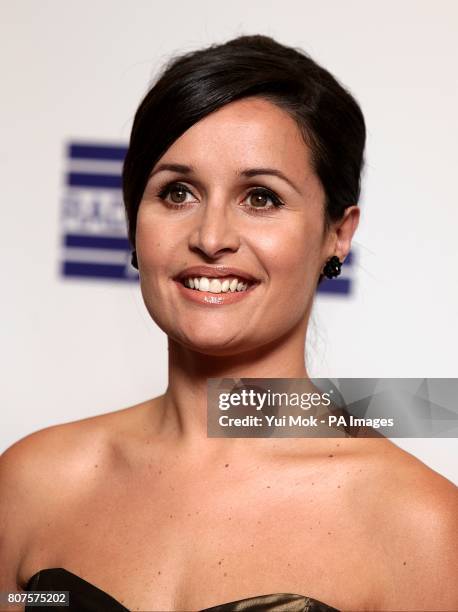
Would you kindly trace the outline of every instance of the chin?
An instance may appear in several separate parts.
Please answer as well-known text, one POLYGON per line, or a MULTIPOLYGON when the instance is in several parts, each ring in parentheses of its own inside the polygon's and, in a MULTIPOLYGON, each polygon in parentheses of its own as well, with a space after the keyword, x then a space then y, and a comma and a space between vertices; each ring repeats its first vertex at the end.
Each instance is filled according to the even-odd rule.
POLYGON ((226 356, 241 353, 251 348, 251 344, 246 338, 242 339, 237 339, 237 333, 232 334, 226 333, 211 334, 207 330, 200 334, 187 334, 178 336, 172 335, 176 341, 192 350, 203 354, 217 356, 226 356))

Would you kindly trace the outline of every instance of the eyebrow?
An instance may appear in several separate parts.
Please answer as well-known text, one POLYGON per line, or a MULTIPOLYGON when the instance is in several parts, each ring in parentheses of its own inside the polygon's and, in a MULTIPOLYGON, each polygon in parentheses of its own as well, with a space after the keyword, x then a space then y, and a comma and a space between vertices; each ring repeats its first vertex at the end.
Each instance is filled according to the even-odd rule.
MULTIPOLYGON (((279 177, 289 184, 296 192, 300 194, 299 190, 296 186, 284 173, 279 170, 274 168, 261 167, 259 168, 250 168, 239 172, 239 176, 252 177, 260 175, 271 175, 279 177)), ((161 171, 172 171, 185 174, 190 174, 194 173, 193 167, 186 165, 175 163, 162 163, 150 174, 150 178, 161 171)))

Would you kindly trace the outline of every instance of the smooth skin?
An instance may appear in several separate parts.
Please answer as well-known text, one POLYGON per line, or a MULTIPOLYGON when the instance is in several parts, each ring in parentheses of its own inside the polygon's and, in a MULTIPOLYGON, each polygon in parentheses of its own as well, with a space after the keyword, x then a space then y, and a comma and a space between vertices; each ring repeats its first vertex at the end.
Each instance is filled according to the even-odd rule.
POLYGON ((21 590, 36 571, 48 567, 63 567, 94 584, 133 610, 197 610, 226 602, 271 593, 295 593, 309 596, 343 610, 458 610, 457 570, 457 487, 387 439, 333 438, 258 439, 206 438, 206 384, 209 377, 261 377, 308 378, 304 350, 308 322, 319 274, 330 255, 346 258, 360 217, 357 206, 349 207, 340 221, 325 229, 323 189, 312 167, 310 153, 290 115, 260 97, 233 102, 200 121, 183 134, 154 166, 138 212, 136 244, 143 298, 150 315, 169 337, 169 381, 165 394, 128 408, 40 430, 18 441, 3 454, 0 463, 0 576, 0 590, 21 590), (261 280, 252 294, 234 305, 198 305, 182 297, 173 278, 185 267, 202 264, 237 266, 261 280), (287 180, 268 174, 246 177, 243 170, 270 167, 284 174, 287 180), (258 195, 261 187, 274 193, 285 205, 276 209, 268 197, 258 195), (162 164, 183 164, 193 171, 158 170, 162 164), (180 182, 161 200, 165 184, 180 182))

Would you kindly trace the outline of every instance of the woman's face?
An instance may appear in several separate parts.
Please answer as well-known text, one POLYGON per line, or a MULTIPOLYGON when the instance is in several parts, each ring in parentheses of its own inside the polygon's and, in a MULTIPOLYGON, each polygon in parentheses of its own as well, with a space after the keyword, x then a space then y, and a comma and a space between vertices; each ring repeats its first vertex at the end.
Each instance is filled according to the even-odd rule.
POLYGON ((295 121, 283 110, 264 99, 252 97, 228 104, 195 124, 173 143, 153 169, 138 210, 136 240, 142 295, 151 317, 171 338, 199 352, 217 355, 233 354, 262 346, 294 331, 304 333, 319 274, 327 258, 334 253, 335 235, 324 233, 324 191, 312 169, 309 149, 304 143, 295 121), (190 287, 189 279, 199 279, 199 289, 190 287), (204 270, 189 270, 197 266, 205 266, 204 270), (223 275, 218 282, 213 280, 219 273, 223 275), (230 290, 237 286, 245 291, 230 290))

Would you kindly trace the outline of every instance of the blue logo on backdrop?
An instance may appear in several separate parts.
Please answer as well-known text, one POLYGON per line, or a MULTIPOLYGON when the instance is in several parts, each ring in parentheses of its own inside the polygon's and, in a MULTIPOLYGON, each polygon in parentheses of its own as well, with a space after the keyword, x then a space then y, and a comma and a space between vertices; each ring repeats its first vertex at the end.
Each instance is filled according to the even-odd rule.
POLYGON ((121 187, 122 164, 127 150, 127 146, 120 146, 89 143, 71 143, 67 149, 67 164, 66 183, 62 209, 63 251, 62 274, 66 277, 121 280, 128 281, 138 279, 138 272, 130 265, 130 247, 127 234, 121 187))
MULTIPOLYGON (((122 184, 121 180, 122 164, 128 147, 120 145, 89 143, 70 143, 67 149, 67 168, 62 210, 63 250, 62 273, 65 277, 138 281, 138 272, 130 264, 131 248, 128 239, 122 195, 122 184)), ((348 295, 351 290, 352 253, 350 253, 342 267, 342 275, 334 279, 324 279, 318 289, 319 293, 348 295)))

